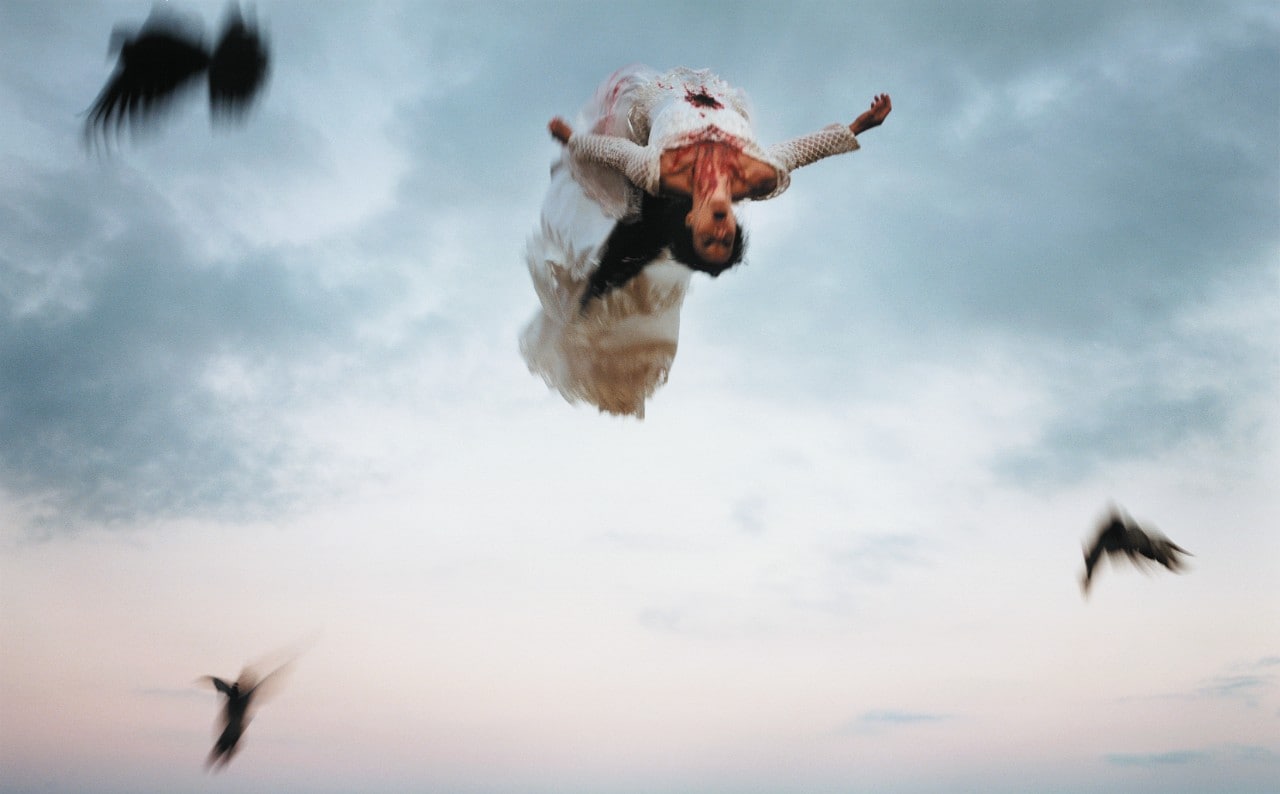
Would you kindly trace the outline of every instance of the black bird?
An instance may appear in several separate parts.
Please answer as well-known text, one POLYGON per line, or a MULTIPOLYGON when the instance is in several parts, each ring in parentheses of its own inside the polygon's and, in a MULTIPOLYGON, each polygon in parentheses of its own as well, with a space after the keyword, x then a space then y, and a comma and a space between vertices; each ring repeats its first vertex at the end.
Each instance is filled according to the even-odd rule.
POLYGON ((1087 596, 1095 568, 1104 553, 1114 557, 1123 553, 1134 564, 1144 569, 1152 563, 1158 563, 1174 572, 1180 572, 1184 563, 1179 555, 1191 554, 1154 529, 1144 529, 1115 507, 1099 526, 1092 546, 1084 548, 1085 570, 1082 580, 1082 588, 1087 596))
POLYGON ((244 21, 237 5, 231 4, 221 36, 211 52, 194 26, 156 8, 137 34, 118 26, 111 36, 111 52, 120 52, 116 71, 88 111, 85 129, 86 141, 99 134, 105 138, 112 130, 118 133, 127 124, 135 129, 143 123, 151 121, 185 88, 195 85, 202 76, 207 76, 211 109, 215 119, 241 117, 264 84, 268 70, 269 56, 264 34, 244 21))
POLYGON ((236 681, 230 684, 215 676, 204 676, 198 681, 210 683, 227 698, 221 716, 222 730, 206 761, 206 768, 220 768, 230 761, 237 750, 239 741, 252 718, 255 699, 259 702, 280 679, 280 673, 290 665, 285 664, 264 677, 258 678, 252 667, 246 666, 236 681))

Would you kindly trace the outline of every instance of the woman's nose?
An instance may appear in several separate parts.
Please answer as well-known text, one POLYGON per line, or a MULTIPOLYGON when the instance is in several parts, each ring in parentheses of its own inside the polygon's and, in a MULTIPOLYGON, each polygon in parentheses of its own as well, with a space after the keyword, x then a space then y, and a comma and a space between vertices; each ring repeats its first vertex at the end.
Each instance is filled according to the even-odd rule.
POLYGON ((732 210, 731 201, 726 197, 717 196, 710 204, 709 208, 712 212, 712 216, 716 222, 724 222, 728 217, 732 210))

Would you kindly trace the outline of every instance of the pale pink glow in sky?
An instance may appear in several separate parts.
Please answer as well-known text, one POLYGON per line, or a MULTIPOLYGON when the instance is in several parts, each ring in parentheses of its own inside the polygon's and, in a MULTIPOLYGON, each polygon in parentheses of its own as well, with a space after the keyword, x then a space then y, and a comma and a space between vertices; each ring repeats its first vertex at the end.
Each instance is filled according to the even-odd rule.
MULTIPOLYGON (((1042 504, 1019 498, 967 512, 951 485, 918 480, 921 520, 932 524, 954 507, 957 527, 925 528, 932 542, 912 551, 922 559, 864 587, 843 582, 814 554, 840 538, 812 526, 800 504, 791 531, 765 531, 736 553, 731 514, 703 511, 678 474, 638 459, 626 467, 652 483, 653 498, 610 514, 604 496, 581 498, 584 518, 528 510, 555 473, 529 473, 461 445, 450 466, 466 471, 486 458, 492 480, 461 480, 424 498, 421 476, 407 476, 366 503, 345 500, 282 524, 239 527, 191 524, 114 536, 105 534, 12 547, 3 562, 6 651, 6 712, 27 714, 4 743, 16 757, 53 760, 69 742, 109 769, 172 764, 194 769, 208 746, 217 700, 191 683, 198 674, 235 675, 244 661, 315 633, 278 698, 264 705, 236 767, 256 755, 259 772, 307 756, 320 782, 324 769, 350 782, 373 770, 409 780, 426 765, 439 777, 502 789, 527 780, 587 788, 643 771, 655 785, 702 780, 833 781, 840 770, 898 780, 905 765, 927 780, 931 769, 981 768, 993 754, 1018 758, 1026 770, 1068 755, 1095 757, 1120 742, 1135 749, 1246 743, 1274 719, 1274 710, 1196 698, 1195 690, 1221 671, 1220 646, 1246 664, 1269 653, 1255 621, 1280 618, 1274 599, 1239 612, 1275 547, 1248 547, 1189 520, 1176 536, 1197 554, 1191 573, 1177 580, 1105 569, 1089 602, 1079 596, 1073 534, 1094 518, 1092 498, 1066 495, 1049 512, 1046 532, 1025 531, 1012 552, 996 528, 1029 520, 1042 504), (1098 710, 1135 695, 1140 702, 1098 731, 1098 710), (857 720, 876 713, 923 715, 917 724, 857 720), (1117 665, 1114 644, 1140 634, 1117 665)), ((776 436, 805 447, 821 436, 840 445, 840 420, 809 415, 776 436)), ((874 524, 882 505, 832 490, 822 513, 874 524)), ((728 423, 701 422, 707 449, 732 452, 747 445, 728 423)), ((1150 500, 1195 515, 1196 501, 1151 482, 1150 500)), ((692 449, 684 462, 697 471, 704 453, 692 449)), ((1135 470, 1128 478, 1138 487, 1154 473, 1135 470)), ((706 480, 732 494, 731 476, 706 480)), ((873 474, 877 459, 866 455, 858 465, 873 474)), ((685 432, 658 421, 653 433, 685 432)))

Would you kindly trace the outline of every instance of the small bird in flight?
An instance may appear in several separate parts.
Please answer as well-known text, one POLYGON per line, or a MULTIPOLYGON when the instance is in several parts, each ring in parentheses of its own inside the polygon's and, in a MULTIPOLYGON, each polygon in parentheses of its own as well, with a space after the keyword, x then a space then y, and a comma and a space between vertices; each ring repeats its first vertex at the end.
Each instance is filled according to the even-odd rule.
POLYGON ((198 27, 157 7, 136 34, 118 26, 111 38, 111 53, 120 53, 116 71, 88 111, 85 128, 86 141, 120 131, 126 124, 134 128, 151 120, 171 103, 181 89, 193 85, 202 75, 207 76, 211 109, 215 118, 240 118, 263 86, 268 70, 269 56, 264 34, 244 21, 238 7, 232 3, 220 37, 212 50, 208 49, 198 27))
POLYGON ((229 683, 212 675, 202 677, 197 681, 210 684, 227 698, 221 716, 222 730, 206 761, 206 769, 219 769, 231 760, 238 748, 238 744, 253 715, 252 710, 255 702, 260 702, 281 679, 280 673, 290 666, 289 662, 260 679, 251 666, 245 666, 236 682, 229 683))
POLYGON ((1142 528, 1120 510, 1113 507, 1108 516, 1099 526, 1093 544, 1084 548, 1085 570, 1082 580, 1083 592, 1088 594, 1095 568, 1105 553, 1113 557, 1123 554, 1133 563, 1141 568, 1149 566, 1152 562, 1160 564, 1173 572, 1180 572, 1184 563, 1180 555, 1190 555, 1187 551, 1156 530, 1142 528))

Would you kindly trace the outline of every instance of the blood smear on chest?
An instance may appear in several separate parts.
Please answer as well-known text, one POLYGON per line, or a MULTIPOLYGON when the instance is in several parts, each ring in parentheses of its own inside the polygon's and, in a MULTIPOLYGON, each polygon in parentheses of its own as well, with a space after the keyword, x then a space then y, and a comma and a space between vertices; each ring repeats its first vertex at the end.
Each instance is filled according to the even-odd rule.
POLYGON ((696 93, 691 89, 686 89, 685 101, 696 107, 718 109, 722 109, 723 105, 716 99, 707 93, 704 88, 696 93))

